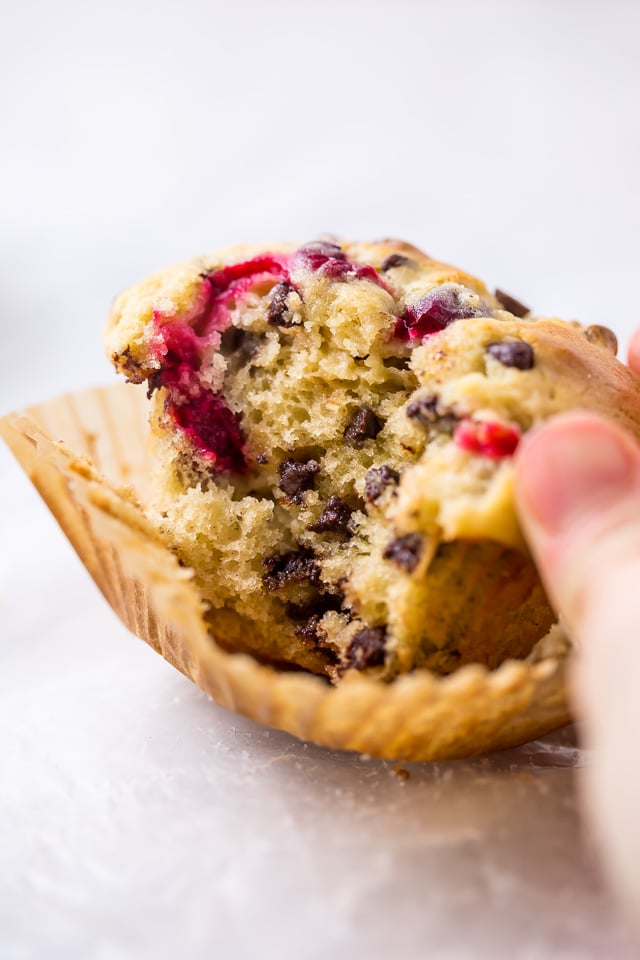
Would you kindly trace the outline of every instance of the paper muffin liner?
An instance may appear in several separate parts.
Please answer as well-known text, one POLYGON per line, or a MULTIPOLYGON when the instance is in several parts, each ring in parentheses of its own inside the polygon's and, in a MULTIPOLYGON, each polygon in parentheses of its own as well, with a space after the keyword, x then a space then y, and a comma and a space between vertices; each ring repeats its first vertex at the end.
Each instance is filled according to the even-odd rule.
POLYGON ((408 761, 441 760, 468 756, 514 746, 555 729, 570 720, 565 685, 565 656, 561 644, 538 645, 538 655, 523 661, 509 660, 493 671, 473 663, 444 678, 421 669, 386 683, 351 673, 336 687, 319 677, 299 671, 281 670, 262 664, 245 654, 229 653, 216 643, 204 620, 205 607, 190 571, 182 567, 144 516, 147 438, 147 407, 141 390, 121 384, 68 395, 0 420, 0 433, 42 496, 109 604, 129 629, 145 641, 220 705, 261 723, 327 747, 357 751, 380 758, 408 761))

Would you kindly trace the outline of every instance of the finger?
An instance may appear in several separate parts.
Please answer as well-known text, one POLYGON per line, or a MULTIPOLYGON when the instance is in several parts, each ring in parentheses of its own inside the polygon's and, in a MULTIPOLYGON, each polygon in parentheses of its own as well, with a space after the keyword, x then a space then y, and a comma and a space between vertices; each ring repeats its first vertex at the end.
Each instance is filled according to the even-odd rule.
POLYGON ((628 354, 628 363, 631 369, 636 373, 640 374, 640 329, 637 329, 632 337, 628 354))
POLYGON ((592 415, 562 416, 533 435, 524 443, 516 465, 516 494, 521 520, 553 603, 564 616, 580 651, 574 663, 572 691, 575 712, 583 719, 587 743, 596 750, 595 763, 584 773, 585 804, 600 841, 605 863, 632 916, 637 916, 640 908, 640 835, 637 812, 640 807, 640 767, 636 747, 640 724, 640 453, 636 442, 617 427, 592 415))

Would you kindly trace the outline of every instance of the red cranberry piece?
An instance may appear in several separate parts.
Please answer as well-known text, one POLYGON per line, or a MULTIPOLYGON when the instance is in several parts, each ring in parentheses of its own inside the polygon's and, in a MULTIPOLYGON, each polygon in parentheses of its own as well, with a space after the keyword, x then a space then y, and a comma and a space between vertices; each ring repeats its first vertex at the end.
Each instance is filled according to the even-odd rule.
POLYGON ((441 331, 451 323, 457 320, 490 315, 485 305, 477 307, 470 304, 463 291, 451 285, 444 284, 431 291, 414 303, 407 306, 405 313, 396 323, 395 336, 402 340, 417 340, 441 331))
POLYGON ((244 437, 240 424, 240 416, 229 409, 220 396, 201 389, 196 395, 180 403, 170 401, 169 410, 176 422, 184 431, 199 450, 209 458, 214 469, 218 472, 245 473, 247 465, 243 450, 244 446, 244 437))
POLYGON ((205 310, 195 325, 196 331, 201 335, 205 335, 215 330, 223 330, 229 325, 229 311, 231 306, 262 283, 273 285, 288 278, 288 258, 271 255, 264 255, 224 267, 207 275, 204 281, 209 284, 210 294, 209 301, 205 310))
POLYGON ((513 455, 519 443, 520 433, 517 428, 496 422, 466 419, 459 424, 454 433, 454 442, 463 449, 473 454, 484 456, 494 459, 499 459, 513 455))
POLYGON ((318 271, 319 275, 331 280, 338 282, 353 279, 366 279, 374 282, 381 286, 384 286, 383 282, 374 269, 374 268, 368 265, 358 265, 343 261, 330 259, 321 266, 318 271))
POLYGON ((335 282, 342 282, 352 279, 366 279, 376 283, 386 289, 385 284, 374 268, 369 265, 360 265, 348 261, 344 252, 340 246, 330 242, 318 241, 306 245, 298 249, 294 255, 294 260, 310 271, 316 272, 321 276, 335 282))
POLYGON ((294 255, 296 259, 309 270, 316 271, 321 267, 329 260, 346 261, 346 257, 341 247, 337 244, 327 241, 314 241, 299 248, 294 255))
POLYGON ((190 370, 197 369, 200 365, 201 359, 202 343, 192 328, 185 322, 164 323, 160 328, 162 346, 157 349, 162 366, 168 368, 177 368, 184 363, 190 370))
POLYGON ((212 273, 208 274, 206 278, 216 294, 224 293, 235 283, 240 280, 253 277, 260 274, 266 274, 280 278, 286 278, 288 274, 284 257, 278 257, 271 255, 265 255, 256 257, 246 261, 226 266, 212 273))

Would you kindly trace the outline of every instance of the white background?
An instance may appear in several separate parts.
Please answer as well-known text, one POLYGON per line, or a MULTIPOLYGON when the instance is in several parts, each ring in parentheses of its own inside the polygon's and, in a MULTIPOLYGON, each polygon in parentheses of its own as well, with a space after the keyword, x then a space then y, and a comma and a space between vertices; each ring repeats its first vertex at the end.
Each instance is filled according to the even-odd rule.
MULTIPOLYGON (((396 234, 480 275, 543 312, 611 325, 626 339, 636 324, 640 147, 640 4, 607 2, 282 2, 43 2, 0 2, 0 410, 4 412, 67 390, 111 380, 99 335, 110 300, 122 287, 175 260, 234 242, 309 238, 326 231, 364 239, 396 234)), ((584 958, 632 956, 620 925, 612 917, 577 822, 572 768, 539 767, 540 750, 476 764, 418 768, 403 786, 386 766, 333 755, 245 723, 214 707, 117 625, 9 456, 0 450, 0 587, 0 957, 9 958, 304 957, 584 958)), ((572 763, 582 755, 561 749, 560 762, 572 763)))

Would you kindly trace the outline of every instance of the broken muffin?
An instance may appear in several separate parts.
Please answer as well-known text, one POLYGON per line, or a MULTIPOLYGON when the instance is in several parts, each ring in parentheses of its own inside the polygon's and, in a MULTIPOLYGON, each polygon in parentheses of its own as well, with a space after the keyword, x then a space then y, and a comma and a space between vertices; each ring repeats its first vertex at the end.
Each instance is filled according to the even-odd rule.
POLYGON ((422 666, 444 675, 471 661, 495 667, 508 657, 525 658, 556 621, 517 526, 512 493, 512 458, 524 433, 555 413, 578 407, 603 412, 640 435, 637 380, 615 357, 615 337, 606 329, 535 317, 514 298, 397 240, 363 244, 322 240, 307 244, 231 249, 169 269, 124 293, 114 303, 106 333, 107 350, 117 369, 131 381, 147 385, 155 469, 149 515, 182 563, 194 570, 200 592, 207 602, 211 633, 220 645, 275 664, 301 667, 337 681, 352 670, 385 680, 422 666))

